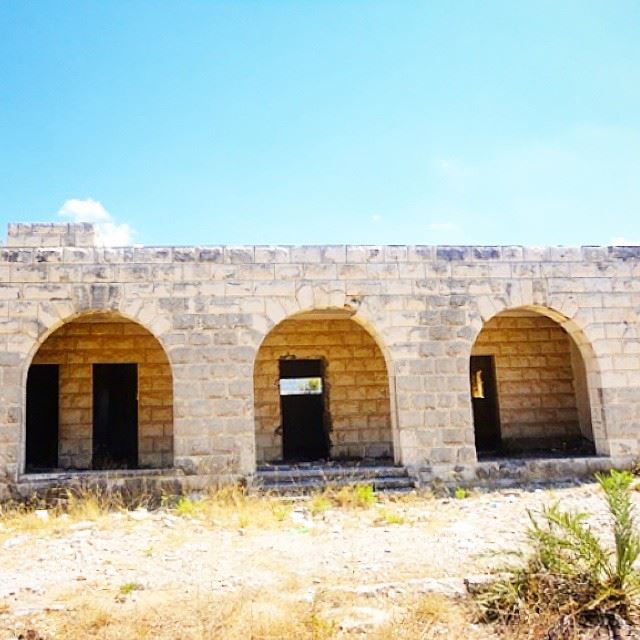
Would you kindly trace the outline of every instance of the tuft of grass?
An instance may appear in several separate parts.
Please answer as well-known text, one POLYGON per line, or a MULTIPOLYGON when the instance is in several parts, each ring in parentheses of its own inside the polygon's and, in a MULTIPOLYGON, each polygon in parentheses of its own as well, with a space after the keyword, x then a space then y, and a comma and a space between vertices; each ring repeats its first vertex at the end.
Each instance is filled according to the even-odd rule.
POLYGON ((329 510, 333 507, 333 504, 329 497, 327 497, 326 492, 318 493, 313 495, 310 500, 308 506, 312 516, 320 515, 329 510))
POLYGON ((500 622, 508 626, 535 628, 543 625, 543 632, 552 638, 556 628, 578 629, 583 626, 597 625, 607 627, 619 619, 631 624, 640 621, 640 571, 635 567, 640 555, 640 537, 635 524, 631 496, 633 476, 629 471, 614 471, 596 476, 608 507, 614 548, 607 547, 593 533, 586 522, 587 514, 563 512, 557 503, 544 508, 539 518, 529 513, 531 523, 527 533, 531 546, 529 555, 515 554, 521 563, 505 569, 504 576, 475 592, 483 620, 500 622))
POLYGON ((114 617, 107 611, 99 607, 90 609, 88 613, 87 618, 87 626, 91 629, 97 631, 106 627, 112 623, 114 617))
POLYGON ((355 484, 343 487, 336 491, 330 493, 330 499, 338 506, 344 508, 369 508, 376 504, 377 499, 372 485, 355 484))
POLYGON ((277 522, 284 522, 291 512, 292 508, 290 504, 286 504, 280 501, 275 501, 271 504, 271 508, 273 515, 277 522))
POLYGON ((386 508, 381 508, 377 511, 380 518, 385 524, 394 525, 402 525, 407 523, 407 519, 402 515, 395 511, 390 510, 386 508))
POLYGON ((176 515, 183 517, 193 517, 198 515, 201 510, 199 502, 187 496, 180 496, 177 501, 174 508, 176 515))
POLYGON ((119 586, 119 593, 125 596, 130 594, 135 591, 142 590, 144 586, 137 582, 127 582, 119 586))

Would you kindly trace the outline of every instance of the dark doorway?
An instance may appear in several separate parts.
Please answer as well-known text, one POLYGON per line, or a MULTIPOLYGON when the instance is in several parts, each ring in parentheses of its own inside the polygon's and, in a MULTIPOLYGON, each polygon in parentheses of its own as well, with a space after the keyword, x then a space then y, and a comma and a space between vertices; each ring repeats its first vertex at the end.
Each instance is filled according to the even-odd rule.
POLYGON ((97 469, 122 468, 136 468, 138 461, 138 433, 137 364, 93 364, 93 467, 97 469))
POLYGON ((43 469, 52 469, 58 465, 59 391, 59 365, 37 364, 29 368, 27 379, 26 412, 26 471, 31 472, 43 469))
POLYGON ((280 360, 280 398, 282 422, 283 458, 289 461, 305 461, 327 459, 329 452, 329 444, 324 420, 325 404, 325 395, 323 375, 323 364, 321 360, 280 360))
POLYGON ((471 389, 476 449, 478 453, 494 453, 500 450, 501 444, 500 424, 499 417, 495 365, 493 356, 471 356, 470 363, 471 389))

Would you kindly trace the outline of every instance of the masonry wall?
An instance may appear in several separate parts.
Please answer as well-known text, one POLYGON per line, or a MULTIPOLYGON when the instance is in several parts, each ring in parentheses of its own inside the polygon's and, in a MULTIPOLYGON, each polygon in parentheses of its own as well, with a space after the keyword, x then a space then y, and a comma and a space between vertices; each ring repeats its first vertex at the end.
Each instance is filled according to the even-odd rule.
POLYGON ((347 319, 288 319, 274 328, 265 339, 256 358, 254 382, 257 460, 261 462, 279 460, 282 456, 282 438, 276 430, 281 424, 279 386, 279 359, 291 357, 323 360, 325 379, 325 401, 328 405, 328 418, 330 425, 330 454, 333 458, 350 457, 392 457, 392 444, 389 383, 383 354, 369 333, 354 321, 347 319))
POLYGON ((394 396, 391 400, 394 424, 394 453, 399 461, 415 469, 474 469, 477 464, 469 387, 469 359, 475 339, 489 319, 506 310, 529 309, 557 321, 579 346, 583 355, 596 449, 602 455, 632 458, 640 453, 640 247, 584 247, 580 248, 383 246, 218 246, 110 248, 80 245, 91 235, 91 229, 78 230, 74 239, 52 227, 31 243, 29 227, 16 228, 10 246, 0 248, 0 488, 21 481, 24 464, 25 388, 28 365, 50 330, 84 313, 116 313, 136 321, 156 337, 167 355, 173 376, 174 462, 192 485, 206 485, 252 474, 256 461, 253 373, 256 354, 271 330, 288 317, 314 309, 347 309, 358 323, 371 328, 385 353, 394 396))
POLYGON ((121 319, 88 316, 64 325, 50 336, 41 347, 33 360, 34 364, 60 364, 59 431, 59 467, 65 469, 91 469, 92 451, 93 406, 92 364, 136 363, 138 367, 138 461, 141 467, 170 467, 173 463, 173 399, 171 370, 165 354, 155 338, 145 329, 133 322, 121 319))
POLYGON ((472 351, 473 355, 494 355, 501 428, 503 441, 516 440, 560 440, 564 437, 571 438, 581 435, 571 350, 571 339, 557 322, 539 314, 496 316, 487 322, 479 335, 472 351))

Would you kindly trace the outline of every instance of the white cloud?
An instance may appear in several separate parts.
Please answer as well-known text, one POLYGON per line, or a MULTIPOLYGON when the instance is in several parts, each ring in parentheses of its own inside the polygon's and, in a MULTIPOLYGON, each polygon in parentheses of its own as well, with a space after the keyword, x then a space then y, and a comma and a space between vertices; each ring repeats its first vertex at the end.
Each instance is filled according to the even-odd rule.
POLYGON ((371 217, 371 221, 375 224, 379 223, 383 220, 383 216, 379 214, 373 214, 371 217))
POLYGON ((111 215, 100 202, 89 198, 84 200, 78 199, 67 200, 58 211, 58 216, 69 218, 74 222, 85 222, 95 224, 99 243, 106 246, 124 246, 131 245, 134 231, 128 223, 116 223, 111 215))
POLYGON ((451 222, 436 222, 428 224, 428 228, 433 231, 448 232, 454 232, 459 230, 458 224, 451 222))
POLYGON ((610 246, 640 246, 640 240, 631 240, 627 238, 620 236, 610 238, 609 243, 610 246))

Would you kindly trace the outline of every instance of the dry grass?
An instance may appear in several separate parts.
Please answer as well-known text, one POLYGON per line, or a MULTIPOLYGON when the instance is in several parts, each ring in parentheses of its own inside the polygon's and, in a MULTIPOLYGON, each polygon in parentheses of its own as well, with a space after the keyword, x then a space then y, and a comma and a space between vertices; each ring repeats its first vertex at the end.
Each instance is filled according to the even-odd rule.
MULTIPOLYGON (((63 533, 78 522, 86 521, 105 526, 112 524, 111 516, 118 513, 122 514, 135 509, 159 509, 165 513, 170 513, 186 519, 196 520, 205 525, 236 528, 280 526, 287 518, 292 508, 291 503, 282 499, 265 496, 249 496, 242 488, 234 486, 210 492, 198 497, 178 496, 165 496, 160 501, 151 495, 142 494, 133 501, 117 492, 104 492, 97 489, 79 489, 67 492, 53 502, 47 502, 35 498, 23 503, 0 504, 0 538, 27 533, 63 533)), ((118 520, 118 527, 126 526, 127 521, 118 520)))
POLYGON ((108 492, 95 488, 82 488, 67 491, 53 500, 46 501, 35 497, 23 503, 0 504, 0 538, 22 533, 41 532, 64 532, 75 523, 86 521, 109 526, 109 516, 115 513, 125 513, 133 509, 160 509, 186 519, 196 520, 205 525, 226 528, 277 528, 288 522, 290 513, 295 506, 303 504, 314 518, 331 509, 368 510, 379 506, 378 518, 390 524, 403 524, 408 521, 394 506, 408 507, 424 501, 426 497, 413 494, 389 498, 375 494, 371 485, 354 484, 342 487, 329 487, 322 491, 297 501, 269 495, 249 495, 243 487, 231 486, 214 490, 195 496, 165 496, 160 498, 144 493, 133 498, 114 491, 108 492))
POLYGON ((374 640, 478 640, 493 637, 490 630, 473 626, 466 606, 441 595, 429 594, 403 604, 385 624, 357 629, 341 627, 339 613, 348 617, 351 611, 357 612, 360 606, 394 609, 393 603, 381 601, 382 596, 373 603, 369 600, 360 601, 357 596, 341 597, 339 602, 321 593, 309 600, 284 588, 278 590, 236 593, 225 597, 202 593, 176 598, 174 594, 147 594, 138 591, 134 599, 99 600, 95 595, 70 597, 67 611, 50 611, 17 631, 24 634, 30 628, 45 638, 85 638, 89 640, 123 640, 127 639, 182 640, 343 640, 358 637, 374 640))
MULTIPOLYGON (((34 497, 30 501, 0 504, 0 536, 42 531, 65 531, 72 525, 81 521, 99 522, 112 513, 125 511, 129 505, 122 494, 115 492, 106 492, 96 488, 90 489, 81 488, 67 491, 54 501, 47 501, 34 497)), ((135 506, 144 505, 150 499, 146 495, 135 501, 135 506)))
POLYGON ((232 486, 205 493, 197 497, 182 496, 175 500, 171 500, 166 503, 168 508, 178 516, 198 520, 207 525, 212 526, 239 528, 243 529, 252 527, 263 528, 280 527, 287 518, 292 509, 291 502, 275 497, 250 495, 244 490, 236 486, 232 486))
POLYGON ((325 494, 337 507, 346 508, 367 509, 377 504, 378 498, 374 492, 372 485, 360 484, 355 484, 342 487, 336 490, 330 487, 325 490, 325 494))
POLYGON ((274 593, 243 593, 223 598, 201 593, 179 599, 153 596, 138 601, 115 599, 112 604, 82 596, 69 601, 69 610, 62 612, 49 612, 34 631, 46 637, 61 638, 83 638, 99 640, 149 639, 158 640, 266 640, 328 640, 337 637, 338 627, 321 613, 317 602, 292 601, 274 593))
POLYGON ((472 614, 468 607, 459 602, 440 594, 430 593, 410 602, 403 612, 394 617, 389 623, 379 628, 368 636, 371 640, 433 640, 437 639, 458 640, 470 640, 474 638, 487 638, 491 634, 491 630, 478 628, 473 625, 472 614))

